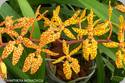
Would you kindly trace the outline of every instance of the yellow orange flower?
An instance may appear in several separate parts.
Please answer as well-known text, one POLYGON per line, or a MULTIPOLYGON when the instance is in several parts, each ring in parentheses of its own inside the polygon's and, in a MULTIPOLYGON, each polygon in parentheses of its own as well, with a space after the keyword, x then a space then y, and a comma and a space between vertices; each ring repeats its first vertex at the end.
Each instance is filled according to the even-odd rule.
POLYGON ((52 62, 54 64, 56 64, 62 62, 66 57, 67 56, 63 56, 59 58, 52 62))
POLYGON ((27 72, 31 67, 31 65, 33 61, 33 57, 35 57, 35 53, 30 53, 26 58, 24 62, 23 69, 22 70, 23 72, 27 72))
POLYGON ((115 42, 112 41, 112 42, 103 43, 104 46, 108 47, 113 48, 121 46, 124 47, 124 43, 123 45, 124 39, 124 28, 125 24, 124 17, 122 16, 119 17, 120 24, 119 25, 118 38, 119 43, 115 42))
POLYGON ((98 36, 102 35, 106 33, 111 29, 108 28, 109 22, 110 21, 106 21, 103 23, 97 24, 94 29, 93 32, 94 35, 98 36))
POLYGON ((86 29, 82 29, 74 27, 72 29, 77 33, 78 33, 79 36, 87 35, 88 31, 86 29))
POLYGON ((79 37, 84 35, 88 35, 87 39, 84 40, 82 44, 82 48, 83 56, 87 61, 95 59, 95 58, 97 54, 97 42, 94 38, 94 36, 99 36, 104 34, 109 31, 109 28, 107 28, 109 23, 109 21, 105 21, 104 23, 98 24, 97 24, 99 20, 94 21, 96 22, 93 21, 94 17, 94 13, 92 9, 91 8, 90 13, 87 17, 88 24, 87 28, 83 29, 79 28, 73 28, 74 31, 77 32, 79 37))
POLYGON ((11 28, 13 25, 14 21, 12 19, 13 16, 7 16, 5 19, 5 25, 7 28, 11 28))
POLYGON ((115 8, 120 11, 123 12, 125 12, 125 6, 121 4, 122 5, 116 5, 115 8))
POLYGON ((43 61, 41 57, 41 55, 36 55, 36 59, 35 56, 32 61, 31 70, 31 74, 35 74, 33 73, 37 72, 41 65, 43 61))
POLYGON ((14 49, 15 45, 14 47, 15 41, 9 41, 9 42, 4 49, 2 53, 2 59, 6 58, 11 54, 14 49))
POLYGON ((91 9, 90 13, 87 17, 88 24, 87 28, 83 29, 77 28, 73 28, 73 30, 77 33, 78 33, 79 36, 89 35, 94 36, 98 36, 102 35, 106 33, 111 29, 109 27, 108 29, 109 21, 107 20, 103 23, 97 24, 99 20, 98 20, 94 22, 93 21, 94 13, 93 15, 93 10, 91 9), (95 25, 97 26, 94 26, 95 25))
POLYGON ((69 54, 69 55, 73 55, 79 51, 81 49, 82 45, 81 43, 80 45, 72 50, 69 54))
POLYGON ((65 55, 65 56, 60 57, 51 63, 56 64, 61 62, 65 62, 63 64, 63 71, 66 78, 67 79, 71 79, 72 71, 73 70, 77 75, 80 71, 80 67, 77 59, 72 58, 71 55, 72 55, 79 51, 81 47, 81 43, 77 48, 73 49, 70 53, 69 50, 69 45, 65 42, 67 41, 63 40, 63 51, 65 55), (65 59, 67 60, 64 60, 65 59))
POLYGON ((19 35, 16 31, 7 29, 3 29, 6 31, 3 33, 7 33, 9 36, 14 37, 18 37, 19 35))
POLYGON ((68 55, 69 53, 69 46, 66 42, 64 39, 62 45, 63 43, 63 51, 65 55, 68 55))
MULTIPOLYGON (((73 24, 78 24, 78 23, 83 21, 86 13, 86 10, 83 11, 80 17, 77 17, 80 15, 80 11, 79 10, 75 12, 73 16, 65 21, 63 23, 60 17, 59 16, 60 6, 57 6, 55 10, 53 11, 53 15, 51 19, 52 20, 50 20, 44 16, 41 15, 41 17, 45 20, 44 24, 45 26, 49 26, 53 28, 60 29, 59 34, 61 35, 62 30, 65 34, 67 36, 72 39, 76 39, 74 35, 67 29, 64 27, 66 27, 73 24)), ((51 38, 50 36, 49 38, 51 38)), ((60 36, 59 37, 60 39, 60 36)))
POLYGON ((83 56, 87 61, 95 59, 95 58, 97 54, 97 41, 94 39, 91 40, 87 39, 83 41, 83 48, 82 46, 83 50, 82 48, 83 54, 83 56))
POLYGON ((111 6, 111 1, 109 1, 109 6, 108 11, 109 21, 110 21, 112 14, 112 10, 113 10, 111 6))
POLYGON ((42 49, 42 52, 44 52, 48 54, 49 55, 54 56, 59 55, 59 54, 51 51, 47 49, 42 49))
POLYGON ((110 42, 106 43, 102 43, 103 45, 107 47, 114 48, 118 47, 118 43, 116 42, 110 42))
POLYGON ((62 21, 60 17, 59 16, 60 6, 57 6, 55 10, 53 10, 53 17, 51 19, 52 24, 56 25, 57 26, 58 26, 63 23, 62 22, 62 21))
POLYGON ((25 60, 22 71, 25 72, 26 72, 31 69, 31 72, 29 73, 33 74, 37 72, 41 65, 43 61, 40 54, 30 53, 32 54, 29 54, 27 58, 25 60))
POLYGON ((77 74, 80 72, 80 67, 79 63, 77 59, 71 58, 71 64, 70 65, 73 71, 77 74))
POLYGON ((63 65, 63 71, 66 78, 67 79, 71 79, 72 73, 72 71, 70 65, 68 61, 65 61, 63 65))
POLYGON ((2 61, 0 61, 0 76, 2 79, 6 79, 7 77, 7 69, 6 64, 2 61))
POLYGON ((51 26, 47 31, 43 32, 40 37, 40 41, 39 45, 42 47, 46 45, 47 44, 48 44, 60 38, 60 30, 55 28, 51 28, 51 26))
POLYGON ((80 10, 79 10, 75 12, 72 17, 68 19, 64 22, 64 26, 68 26, 72 24, 75 24, 79 21, 76 20, 79 14, 80 14, 80 10))
POLYGON ((71 31, 66 28, 65 27, 63 31, 66 35, 66 36, 72 39, 76 39, 76 38, 71 32, 71 31))
POLYGON ((118 47, 118 51, 116 53, 116 61, 115 61, 117 68, 123 68, 123 63, 125 63, 125 58, 124 60, 125 54, 125 48, 124 35, 124 29, 125 23, 124 18, 125 17, 121 16, 119 18, 120 23, 118 29, 119 27, 118 36, 118 41, 120 42, 116 43, 118 42, 115 42, 111 41, 113 42, 103 43, 103 45, 107 47, 114 48, 118 47))
POLYGON ((20 43, 17 48, 16 46, 14 49, 12 61, 12 64, 15 65, 17 64, 19 60, 21 55, 22 55, 24 49, 22 45, 20 43))
POLYGON ((125 54, 123 55, 119 49, 116 53, 116 61, 115 61, 117 68, 123 68, 123 64, 124 62, 125 63, 124 61, 123 63, 123 57, 124 59, 125 54))
POLYGON ((26 47, 31 48, 37 49, 39 47, 29 39, 27 38, 23 38, 22 43, 23 41, 23 43, 26 47))

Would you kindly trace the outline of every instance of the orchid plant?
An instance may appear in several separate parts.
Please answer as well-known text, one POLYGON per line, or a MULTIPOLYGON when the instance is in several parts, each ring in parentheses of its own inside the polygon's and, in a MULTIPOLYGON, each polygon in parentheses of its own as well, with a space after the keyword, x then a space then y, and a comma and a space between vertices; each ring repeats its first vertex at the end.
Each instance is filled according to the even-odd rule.
MULTIPOLYGON (((45 52, 47 55, 54 56, 59 56, 60 54, 54 52, 48 48, 45 48, 45 46, 57 40, 61 42, 64 55, 63 55, 51 62, 55 65, 58 63, 63 62, 63 70, 65 77, 67 80, 71 79, 73 70, 77 75, 80 71, 80 66, 79 61, 75 58, 71 56, 73 56, 82 49, 82 53, 81 54, 86 61, 94 60, 98 54, 97 49, 98 51, 98 43, 102 44, 106 47, 111 48, 118 48, 118 50, 116 53, 116 61, 115 61, 117 68, 123 68, 125 63, 125 58, 124 60, 125 54, 125 44, 124 40, 125 22, 123 15, 119 17, 119 21, 120 23, 118 27, 119 30, 118 35, 118 42, 115 42, 110 39, 112 32, 112 23, 111 19, 112 13, 112 8, 109 2, 109 6, 108 17, 105 21, 102 22, 100 18, 96 20, 94 18, 95 16, 94 11, 92 8, 87 16, 85 8, 82 12, 80 10, 76 11, 71 18, 67 18, 64 22, 59 15, 60 10, 60 6, 57 6, 53 11, 53 15, 51 19, 47 18, 46 15, 47 11, 41 14, 40 11, 40 5, 38 8, 36 12, 36 16, 34 18, 28 17, 24 17, 13 20, 13 16, 7 16, 5 20, 4 21, 0 23, 0 46, 5 48, 4 49, 1 56, 1 62, 0 67, 1 65, 1 70, 6 70, 1 72, 0 72, 2 76, 0 76, 4 79, 7 78, 6 67, 2 60, 6 58, 12 53, 12 63, 15 67, 19 61, 22 54, 26 47, 27 48, 31 48, 35 50, 35 52, 31 53, 29 53, 24 62, 22 69, 23 72, 28 72, 29 70, 31 74, 32 74, 36 73, 39 69, 43 62, 42 55, 41 57, 41 52, 45 52), (40 21, 43 20, 44 22, 44 26, 49 28, 41 34, 40 38, 36 40, 32 38, 32 34, 35 27, 33 26, 35 21, 40 21), (8 34, 10 36, 11 40, 10 40, 6 43, 5 44, 2 40, 2 36, 4 33, 8 34), (104 40, 94 38, 105 34, 109 32, 109 36, 104 40), (69 49, 71 45, 77 43, 79 43, 78 47, 77 47, 70 51, 69 49), (70 40, 66 40, 65 38, 61 38, 62 33, 64 33, 68 38, 69 36, 70 40), (87 21, 87 27, 82 26, 81 23, 84 23, 84 21, 87 21), (29 37, 25 36, 28 34, 30 26, 33 29, 30 31, 30 35, 29 37), (73 35, 75 34, 67 28, 72 27, 73 31, 78 34, 77 35, 73 35), (73 26, 71 25, 75 25, 75 27, 73 26), (19 30, 21 31, 17 31, 17 29, 19 30)), ((119 11, 125 12, 125 7, 118 5, 116 7, 119 11)))

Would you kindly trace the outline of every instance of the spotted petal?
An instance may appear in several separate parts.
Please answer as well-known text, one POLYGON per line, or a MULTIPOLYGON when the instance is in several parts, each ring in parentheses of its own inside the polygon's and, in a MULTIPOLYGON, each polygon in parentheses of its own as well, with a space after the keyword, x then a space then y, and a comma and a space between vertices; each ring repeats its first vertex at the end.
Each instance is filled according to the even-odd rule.
POLYGON ((67 44, 65 40, 63 40, 63 51, 65 55, 68 55, 69 53, 69 45, 67 44))
POLYGON ((54 64, 55 64, 59 63, 65 59, 65 56, 63 56, 59 58, 52 62, 54 64))
POLYGON ((77 59, 72 58, 72 61, 70 65, 74 72, 77 74, 80 72, 80 67, 79 63, 77 59))
POLYGON ((31 74, 33 74, 37 72, 41 65, 43 60, 42 61, 41 55, 36 55, 36 59, 34 56, 31 67, 31 74))
POLYGON ((104 34, 108 32, 110 29, 109 27, 108 29, 109 21, 104 22, 106 23, 97 24, 94 29, 94 33, 93 31, 94 35, 95 35, 99 36, 104 34))
POLYGON ((64 28, 63 32, 64 32, 66 36, 72 39, 76 39, 76 37, 72 34, 70 30, 66 28, 64 28))
POLYGON ((45 46, 45 45, 50 43, 60 38, 60 35, 61 33, 58 28, 54 28, 50 27, 47 31, 43 32, 40 37, 40 41, 39 45, 42 47, 45 46))
POLYGON ((19 60, 21 55, 22 55, 24 49, 22 45, 20 43, 17 48, 16 46, 14 49, 12 61, 12 64, 15 65, 17 64, 19 60))
POLYGON ((123 56, 120 50, 119 49, 116 53, 116 61, 115 61, 117 68, 123 68, 123 60, 124 54, 123 56))
POLYGON ((9 41, 9 42, 4 49, 2 53, 2 59, 6 58, 11 54, 14 49, 15 45, 14 47, 15 41, 9 41))
POLYGON ((80 10, 76 11, 72 17, 68 19, 64 22, 64 26, 70 26, 68 25, 76 24, 78 22, 77 19, 78 15, 80 14, 80 10))
POLYGON ((117 5, 115 8, 120 11, 124 13, 125 11, 125 6, 123 5, 117 5))
POLYGON ((55 56, 60 54, 58 53, 56 53, 51 51, 47 49, 42 49, 42 52, 44 52, 51 56, 55 56))
POLYGON ((65 61, 63 65, 63 71, 66 78, 67 79, 71 79, 72 73, 71 66, 70 68, 70 63, 67 61, 65 61))
POLYGON ((103 45, 110 48, 114 48, 118 47, 118 43, 116 42, 109 42, 105 43, 102 43, 103 45))
POLYGON ((32 48, 37 49, 38 46, 29 39, 27 38, 23 38, 23 44, 28 48, 32 48))
POLYGON ((33 59, 35 55, 35 53, 30 53, 26 58, 24 62, 24 64, 22 70, 23 72, 27 72, 31 67, 33 60, 33 59))
POLYGON ((85 35, 87 35, 88 31, 86 29, 82 29, 73 27, 72 29, 77 33, 82 36, 85 35))

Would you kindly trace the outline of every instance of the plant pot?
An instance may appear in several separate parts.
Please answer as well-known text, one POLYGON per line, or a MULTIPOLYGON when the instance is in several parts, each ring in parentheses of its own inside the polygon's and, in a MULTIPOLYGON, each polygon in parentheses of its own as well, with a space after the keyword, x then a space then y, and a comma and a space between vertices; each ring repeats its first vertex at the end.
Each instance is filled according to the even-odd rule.
POLYGON ((51 83, 83 83, 87 83, 90 78, 91 78, 95 71, 96 66, 95 62, 92 62, 92 66, 88 69, 90 69, 90 73, 88 75, 81 77, 79 77, 75 79, 69 81, 65 81, 61 79, 56 76, 56 72, 57 68, 56 70, 56 65, 54 65, 50 62, 47 61, 46 65, 47 73, 48 77, 52 80, 51 83), (52 82, 52 81, 53 81, 54 82, 52 82))

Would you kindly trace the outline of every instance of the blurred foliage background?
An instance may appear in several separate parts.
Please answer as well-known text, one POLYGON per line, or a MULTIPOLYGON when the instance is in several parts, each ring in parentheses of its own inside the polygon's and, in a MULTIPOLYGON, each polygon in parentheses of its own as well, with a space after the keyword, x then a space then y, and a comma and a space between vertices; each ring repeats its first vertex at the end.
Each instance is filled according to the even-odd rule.
MULTIPOLYGON (((82 9, 86 8, 88 13, 91 8, 94 10, 96 17, 97 18, 101 18, 102 21, 106 20, 108 17, 108 6, 109 0, 9 0, 3 4, 0 8, 0 21, 2 21, 4 20, 6 16, 13 16, 14 19, 19 18, 25 16, 29 17, 33 17, 35 16, 34 14, 38 6, 40 5, 42 6, 40 10, 42 12, 46 11, 44 10, 49 10, 49 13, 47 13, 47 16, 50 17, 52 16, 52 12, 54 8, 58 5, 62 6, 61 7, 60 17, 65 20, 66 19, 72 16, 75 11, 79 9, 82 9)), ((105 47, 101 45, 99 45, 99 50, 100 54, 96 56, 98 57, 96 59, 97 68, 96 72, 93 76, 88 83, 117 83, 123 79, 125 75, 125 73, 123 69, 121 70, 117 69, 114 62, 116 57, 115 56, 116 49, 110 49, 105 47)), ((23 63, 28 53, 29 52, 33 51, 29 49, 25 49, 24 53, 19 62, 16 66, 12 66, 11 61, 11 55, 10 58, 5 59, 5 63, 7 64, 8 70, 9 79, 17 78, 26 79, 33 79, 31 78, 38 79, 42 79, 46 82, 48 82, 48 80, 45 73, 45 54, 42 54, 44 58, 44 63, 41 67, 39 71, 36 74, 32 75, 28 74, 30 73, 23 73, 21 70, 23 63)), ((119 2, 116 0, 111 0, 111 4, 113 8, 113 13, 111 21, 112 21, 113 25, 113 33, 111 39, 115 41, 117 41, 117 29, 116 24, 118 24, 119 23, 118 18, 122 14, 125 18, 125 14, 118 11, 119 10, 114 9, 114 6, 121 2, 119 2)), ((33 34, 33 38, 39 38, 41 33, 46 29, 43 26, 43 21, 41 21, 35 23, 35 29, 33 34)), ((3 49, 1 47, 0 49, 0 53, 1 53, 3 49)), ((100 38, 105 38, 105 36, 103 36, 100 38)), ((84 25, 83 23, 82 25, 84 25)))

